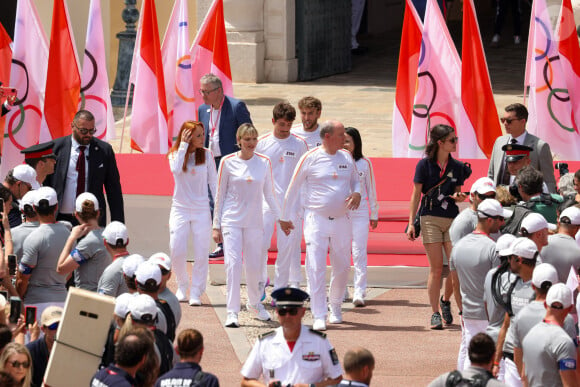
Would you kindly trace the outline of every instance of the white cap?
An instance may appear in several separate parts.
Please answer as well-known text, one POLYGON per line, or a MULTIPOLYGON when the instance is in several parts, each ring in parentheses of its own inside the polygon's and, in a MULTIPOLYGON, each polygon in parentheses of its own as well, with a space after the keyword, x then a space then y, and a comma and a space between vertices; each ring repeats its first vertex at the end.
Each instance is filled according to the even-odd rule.
POLYGON ((497 216, 500 216, 504 218, 508 218, 512 216, 512 211, 505 209, 501 206, 500 202, 495 199, 484 199, 479 205, 477 209, 479 219, 480 218, 485 218, 497 216))
POLYGON ((569 224, 574 225, 580 225, 580 208, 573 206, 566 208, 560 215, 559 219, 561 223, 569 224), (565 219, 563 221, 563 218, 567 218, 565 219))
POLYGON ((476 180, 471 187, 470 193, 474 193, 485 194, 491 192, 496 192, 496 186, 493 180, 488 177, 483 177, 476 180))
POLYGON ((115 305, 114 314, 119 317, 125 319, 127 315, 130 311, 130 305, 136 295, 137 294, 124 293, 116 297, 115 301, 115 305))
POLYGON ((139 254, 131 254, 125 258, 122 265, 122 269, 125 276, 130 277, 128 278, 135 276, 135 273, 139 265, 145 261, 144 257, 139 254))
POLYGON ((500 251, 500 255, 503 256, 515 255, 527 259, 534 259, 538 251, 536 244, 530 239, 525 237, 521 237, 514 240, 508 248, 500 251))
POLYGON ((551 285, 558 283, 558 275, 556 269, 551 264, 547 263, 541 263, 534 268, 532 277, 532 281, 533 285, 537 288, 541 287, 543 283, 547 281, 551 283, 551 285))
POLYGON ((151 325, 153 325, 156 320, 157 316, 157 307, 155 301, 151 296, 144 294, 138 294, 131 300, 130 309, 131 316, 133 321, 144 323, 151 325))
POLYGON ((31 185, 32 189, 37 189, 41 187, 37 180, 37 174, 34 168, 26 164, 21 164, 14 167, 12 175, 15 179, 29 184, 31 185))
POLYGON ((76 199, 75 204, 75 211, 77 212, 81 212, 83 203, 88 200, 92 202, 93 202, 95 210, 99 210, 99 204, 97 198, 92 193, 88 192, 84 192, 79 195, 76 199))
POLYGON ((136 281, 140 284, 144 285, 148 280, 153 279, 156 283, 160 285, 162 277, 161 270, 158 265, 149 261, 145 261, 139 265, 135 273, 136 281))
POLYGON ((34 201, 36 190, 30 190, 20 199, 19 204, 19 209, 24 212, 24 206, 27 205, 34 206, 34 201))
POLYGON ((508 249, 509 247, 517 237, 512 234, 503 234, 497 239, 496 244, 496 252, 501 256, 502 256, 501 251, 504 250, 508 249))
POLYGON ((543 229, 548 229, 553 231, 556 230, 556 225, 548 223, 542 215, 538 213, 533 212, 526 215, 521 224, 521 229, 524 229, 530 234, 534 233, 543 229))
POLYGON ((56 191, 52 188, 50 187, 44 186, 37 189, 35 194, 34 197, 34 206, 38 206, 40 201, 43 200, 48 200, 49 204, 49 206, 53 206, 57 204, 58 202, 57 195, 56 191))
POLYGON ((548 291, 546 298, 546 304, 551 307, 552 307, 554 303, 559 303, 564 307, 562 308, 567 308, 571 306, 573 302, 573 298, 572 291, 565 284, 561 283, 557 283, 552 286, 548 291))
POLYGON ((128 232, 126 226, 122 223, 118 221, 113 221, 107 225, 104 230, 102 234, 106 242, 112 245, 116 245, 118 239, 122 239, 124 244, 128 244, 128 232))
POLYGON ((171 271, 171 261, 170 257, 166 254, 162 252, 159 252, 154 254, 149 258, 148 262, 156 264, 163 267, 166 270, 171 271))

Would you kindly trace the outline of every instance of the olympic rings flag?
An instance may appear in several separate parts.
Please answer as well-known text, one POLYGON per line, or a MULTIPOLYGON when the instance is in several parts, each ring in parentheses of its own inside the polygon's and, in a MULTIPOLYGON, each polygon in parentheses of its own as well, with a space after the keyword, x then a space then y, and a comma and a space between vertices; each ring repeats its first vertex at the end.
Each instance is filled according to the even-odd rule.
MULTIPOLYGON (((7 33, 2 24, 0 22, 0 79, 6 86, 10 84, 10 69, 12 57, 12 49, 11 45, 12 41, 10 37, 7 33)), ((3 135, 0 138, 0 155, 2 154, 4 134, 5 122, 6 121, 4 115, 0 119, 0 133, 3 135)))
POLYGON ((46 80, 48 57, 48 43, 33 0, 18 0, 17 5, 13 50, 13 56, 10 77, 11 86, 15 87, 18 91, 18 100, 6 116, 6 126, 4 146, 0 171, 0 176, 5 176, 10 169, 23 162, 24 157, 19 151, 25 148, 38 143, 43 114, 44 100, 44 89, 46 80))
POLYGON ((201 77, 206 74, 211 72, 220 78, 222 82, 224 94, 234 97, 231 71, 230 66, 224 17, 223 0, 214 0, 210 7, 193 44, 190 51, 191 52, 194 90, 199 90, 200 86, 199 82, 201 77))
POLYGON ((417 81, 417 72, 421 48, 422 31, 423 27, 419 17, 411 0, 406 0, 400 49, 398 67, 396 86, 396 94, 393 108, 392 129, 392 151, 393 157, 407 157, 407 152, 409 141, 409 136, 413 113, 413 104, 415 88, 417 81))
POLYGON ((85 109, 91 111, 95 117, 96 137, 105 140, 110 140, 115 138, 115 123, 110 96, 110 91, 106 63, 106 59, 101 10, 101 0, 91 0, 90 5, 82 74, 81 79, 81 97, 79 103, 79 109, 85 109))
POLYGON ((188 8, 186 0, 176 0, 161 48, 163 64, 168 114, 168 128, 171 138, 175 139, 183 122, 195 119, 197 114, 195 103, 195 93, 193 85, 191 58, 189 48, 188 8))
POLYGON ((528 107, 529 115, 527 130, 549 143, 555 158, 563 160, 580 160, 580 137, 576 126, 573 120, 568 86, 563 72, 561 59, 557 52, 558 48, 552 31, 552 27, 545 0, 533 0, 526 66, 526 82, 525 86, 529 86, 529 94, 528 107))
POLYGON ((170 141, 167 124, 167 109, 164 80, 156 12, 154 0, 144 0, 142 7, 137 34, 137 38, 130 79, 134 86, 134 91, 130 130, 131 136, 131 148, 144 153, 165 154, 168 150, 170 141))

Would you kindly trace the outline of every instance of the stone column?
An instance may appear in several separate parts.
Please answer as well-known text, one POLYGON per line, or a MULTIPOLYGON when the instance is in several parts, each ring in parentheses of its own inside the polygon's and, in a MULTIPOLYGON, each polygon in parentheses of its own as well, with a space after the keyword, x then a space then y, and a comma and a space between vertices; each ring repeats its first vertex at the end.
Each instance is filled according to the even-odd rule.
POLYGON ((295 36, 295 0, 264 0, 264 30, 266 51, 265 66, 265 78, 267 82, 292 82, 297 80, 298 76, 298 61, 296 57, 295 36))

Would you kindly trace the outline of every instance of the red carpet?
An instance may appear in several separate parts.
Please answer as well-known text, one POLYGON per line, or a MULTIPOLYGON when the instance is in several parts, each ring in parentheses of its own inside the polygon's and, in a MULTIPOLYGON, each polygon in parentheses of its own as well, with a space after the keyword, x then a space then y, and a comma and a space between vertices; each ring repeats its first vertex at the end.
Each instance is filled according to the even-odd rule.
MULTIPOLYGON (((413 187, 412 179, 418 159, 378 158, 372 158, 377 187, 377 194, 379 202, 379 226, 369 234, 368 249, 368 266, 413 266, 424 267, 428 266, 421 240, 413 242, 408 241, 403 231, 407 223, 408 215, 408 203, 413 187)), ((121 177, 123 192, 127 194, 171 196, 173 192, 173 179, 165 155, 117 154, 117 161, 121 177)), ((487 175, 489 160, 469 160, 472 167, 473 173, 464 186, 464 191, 468 191, 474 181, 480 177, 487 175)), ((269 252, 269 264, 273 264, 276 256, 275 244, 274 239, 269 252)), ((580 161, 576 162, 568 162, 570 171, 574 172, 580 168, 580 161)), ((223 261, 212 261, 212 263, 223 263, 223 261)), ((302 251, 304 252, 304 241, 302 241, 302 251)))

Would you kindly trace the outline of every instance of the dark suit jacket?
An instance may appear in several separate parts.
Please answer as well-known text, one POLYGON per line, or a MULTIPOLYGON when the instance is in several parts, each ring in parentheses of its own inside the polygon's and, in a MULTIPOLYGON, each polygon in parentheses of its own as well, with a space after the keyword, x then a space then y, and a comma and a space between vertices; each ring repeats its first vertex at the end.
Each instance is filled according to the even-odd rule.
MULTIPOLYGON (((111 220, 116 221, 124 222, 124 206, 119 172, 117 166, 114 152, 110 144, 93 137, 89 145, 88 158, 88 170, 87 183, 88 191, 96 196, 98 200, 101 213, 99 224, 103 226, 106 224, 106 204, 103 189, 106 190, 107 200, 110 206, 111 220)), ((44 184, 52 187, 56 190, 59 203, 61 202, 63 197, 69 163, 72 144, 71 136, 66 136, 54 140, 53 152, 56 154, 57 158, 54 174, 47 177, 44 184)))
MULTIPOLYGON (((220 115, 219 132, 219 144, 222 157, 239 150, 236 139, 236 132, 240 125, 244 123, 252 123, 249 112, 244 102, 231 97, 225 96, 220 115)), ((211 106, 204 104, 198 108, 198 119, 203 123, 205 130, 205 146, 209 148, 209 140, 210 132, 209 123, 211 116, 211 106)))
MULTIPOLYGON (((530 152, 530 165, 542 172, 546 184, 549 192, 556 193, 556 182, 554 172, 553 161, 551 151, 548 144, 542 140, 528 132, 523 144, 530 147, 534 150, 530 152)), ((507 143, 511 137, 510 135, 504 135, 497 138, 494 145, 488 170, 488 175, 497 185, 501 168, 504 158, 504 152, 501 148, 507 143)))

